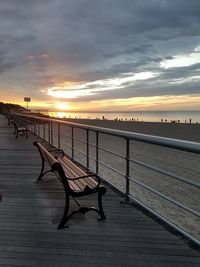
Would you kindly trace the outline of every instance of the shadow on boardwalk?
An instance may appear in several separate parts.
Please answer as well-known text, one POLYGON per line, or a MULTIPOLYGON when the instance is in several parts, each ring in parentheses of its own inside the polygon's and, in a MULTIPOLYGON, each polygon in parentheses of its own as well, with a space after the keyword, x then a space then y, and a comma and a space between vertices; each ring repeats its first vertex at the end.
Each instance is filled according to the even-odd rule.
MULTIPOLYGON (((54 176, 48 175, 46 181, 39 184, 33 183, 40 170, 40 158, 32 143, 36 139, 32 136, 28 139, 21 137, 15 139, 13 135, 13 129, 7 125, 7 120, 0 116, 0 190, 4 196, 0 206, 0 266, 86 266, 171 266, 200 266, 200 254, 198 250, 188 245, 184 239, 168 230, 162 225, 133 205, 120 204, 121 197, 110 189, 108 191, 103 199, 105 212, 108 220, 99 222, 96 219, 96 213, 90 213, 73 217, 69 222, 69 227, 62 230, 57 230, 57 223, 63 211, 65 197, 62 187, 54 176)), ((96 196, 84 199, 95 204, 96 196)))

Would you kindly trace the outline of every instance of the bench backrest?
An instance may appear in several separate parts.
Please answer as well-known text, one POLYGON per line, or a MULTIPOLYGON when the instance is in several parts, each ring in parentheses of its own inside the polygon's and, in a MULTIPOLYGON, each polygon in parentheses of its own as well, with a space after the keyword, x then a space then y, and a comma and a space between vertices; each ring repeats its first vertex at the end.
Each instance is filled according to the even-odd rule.
POLYGON ((18 127, 15 121, 12 121, 12 123, 14 126, 17 131, 18 129, 18 127))
POLYGON ((47 149, 38 142, 34 142, 34 146, 35 145, 37 146, 40 153, 43 159, 48 162, 51 167, 52 167, 52 165, 56 162, 57 162, 56 158, 54 157, 53 156, 53 155, 49 153, 47 149))
POLYGON ((39 142, 35 141, 33 144, 37 147, 41 156, 42 160, 47 162, 49 165, 51 169, 56 175, 66 188, 70 188, 65 173, 61 164, 45 147, 41 144, 39 142))
POLYGON ((27 130, 26 126, 19 125, 19 124, 12 120, 11 122, 14 126, 17 131, 21 131, 19 130, 24 131, 28 131, 28 128, 27 130))

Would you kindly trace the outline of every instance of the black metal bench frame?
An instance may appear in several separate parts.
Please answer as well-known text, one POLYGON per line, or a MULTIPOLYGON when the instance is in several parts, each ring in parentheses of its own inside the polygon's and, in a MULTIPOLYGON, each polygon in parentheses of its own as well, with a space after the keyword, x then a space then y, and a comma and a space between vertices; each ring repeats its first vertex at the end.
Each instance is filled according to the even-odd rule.
POLYGON ((11 122, 14 126, 15 130, 14 129, 15 138, 18 138, 18 135, 25 135, 26 137, 27 139, 28 137, 29 128, 28 130, 26 127, 22 127, 18 126, 16 122, 15 121, 11 121, 11 122))
POLYGON ((49 172, 53 172, 58 178, 61 182, 64 188, 66 198, 64 212, 61 220, 57 228, 59 229, 64 228, 68 220, 75 214, 80 213, 84 214, 91 210, 96 211, 99 215, 98 220, 106 219, 103 209, 102 202, 102 197, 106 192, 106 188, 100 184, 100 178, 95 174, 88 174, 78 167, 72 161, 67 158, 64 154, 63 150, 59 149, 49 151, 39 142, 35 141, 33 144, 37 147, 41 157, 42 162, 41 171, 37 180, 38 181, 42 180, 42 177, 49 172), (98 208, 92 207, 81 206, 77 199, 77 198, 88 195, 92 194, 94 193, 98 193, 98 208), (80 169, 81 170, 81 174, 85 174, 78 177, 69 177, 62 167, 69 168, 69 163, 73 165, 80 173, 80 169), (69 214, 70 197, 72 197, 77 205, 78 205, 78 209, 74 210, 69 214), (59 158, 64 159, 62 158, 66 157, 67 161, 63 167, 63 162, 59 162, 59 158), (45 171, 45 161, 48 165, 49 169, 45 171), (58 156, 59 152, 61 154, 58 156))

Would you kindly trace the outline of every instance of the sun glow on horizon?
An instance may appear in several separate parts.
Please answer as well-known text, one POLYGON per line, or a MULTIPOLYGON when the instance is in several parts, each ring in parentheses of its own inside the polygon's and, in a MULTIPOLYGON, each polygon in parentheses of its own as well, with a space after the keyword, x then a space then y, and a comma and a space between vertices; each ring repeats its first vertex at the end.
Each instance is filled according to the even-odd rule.
POLYGON ((57 105, 56 103, 56 108, 60 110, 68 110, 70 107, 71 106, 67 103, 58 103, 57 105))

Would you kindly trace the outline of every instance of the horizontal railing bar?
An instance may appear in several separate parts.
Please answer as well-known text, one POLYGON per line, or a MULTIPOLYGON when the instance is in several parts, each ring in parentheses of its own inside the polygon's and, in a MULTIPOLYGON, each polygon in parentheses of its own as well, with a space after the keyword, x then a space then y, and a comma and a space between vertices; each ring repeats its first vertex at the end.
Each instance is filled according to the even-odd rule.
MULTIPOLYGON (((107 152, 121 158, 125 159, 125 156, 121 155, 122 154, 118 154, 114 152, 113 152, 102 147, 98 146, 99 150, 101 150, 105 152, 107 152)), ((96 145, 88 143, 89 146, 92 147, 96 148, 96 145)))
MULTIPOLYGON (((111 151, 112 150, 108 150, 102 147, 98 146, 98 149, 105 152, 109 153, 123 159, 125 159, 125 156, 121 155, 111 151)), ((82 142, 82 143, 87 145, 87 142, 85 142, 79 139, 76 139, 74 136, 74 140, 78 140, 78 141, 82 142)), ((89 146, 92 147, 96 148, 96 146, 97 145, 93 144, 88 143, 89 146)))
POLYGON ((131 159, 129 160, 133 163, 136 163, 137 164, 147 168, 158 172, 166 175, 178 180, 186 183, 192 186, 194 186, 200 188, 200 184, 193 181, 189 181, 188 179, 180 177, 181 176, 175 175, 173 173, 165 171, 159 168, 142 162, 137 160, 133 160, 131 159))
POLYGON ((113 171, 117 173, 122 176, 124 176, 126 175, 122 173, 115 169, 100 161, 98 161, 98 163, 113 171))
MULTIPOLYGON (((78 149, 75 149, 74 147, 74 152, 78 152, 83 155, 86 156, 86 155, 87 154, 82 151, 78 149)), ((73 148, 71 146, 66 144, 65 146, 70 147, 68 148, 73 148)), ((61 141, 61 143, 62 143, 62 142, 61 141)))
MULTIPOLYGON (((96 148, 96 144, 94 144, 88 143, 89 146, 95 148, 96 148)), ((87 142, 86 143, 87 145, 87 142)))
MULTIPOLYGON (((111 182, 113 181, 109 181, 109 183, 112 187, 116 189, 122 194, 125 196, 125 194, 120 187, 113 183, 111 182)), ((100 175, 97 176, 103 181, 107 182, 108 184, 108 181, 107 181, 100 175)), ((91 168, 88 170, 92 172, 95 173, 95 170, 91 168)))
POLYGON ((64 140, 69 140, 70 139, 71 141, 72 137, 73 136, 68 135, 64 135, 64 138, 67 138, 64 140))
POLYGON ((77 141, 81 143, 86 144, 86 141, 82 141, 81 139, 75 137, 73 138, 76 142, 77 141))
MULTIPOLYGON (((73 139, 76 141, 78 141, 84 144, 87 144, 87 142, 81 140, 81 139, 74 137, 73 139)), ((70 135, 64 134, 64 136, 71 139, 72 137, 70 135)))
MULTIPOLYGON (((104 148, 99 146, 98 149, 105 152, 109 153, 123 159, 125 159, 125 156, 121 155, 122 154, 118 154, 114 152, 113 152, 110 150, 108 150, 104 148)), ((92 147, 96 148, 96 145, 90 144, 89 142, 89 146, 92 147)))
POLYGON ((82 151, 74 148, 74 152, 77 152, 85 156, 87 156, 85 155, 87 154, 82 151))
POLYGON ((113 152, 104 148, 100 147, 99 146, 99 150, 109 153, 123 159, 125 159, 125 156, 121 155, 122 154, 118 154, 115 152, 113 152))
MULTIPOLYGON (((112 170, 122 176, 124 176, 126 175, 122 173, 115 169, 100 161, 98 161, 98 163, 106 167, 111 170, 112 170)), ((91 156, 89 156, 89 159, 96 161, 96 158, 95 158, 91 156)))
POLYGON ((67 133, 61 130, 60 133, 61 136, 63 136, 71 138, 71 135, 67 134, 65 134, 67 133))
POLYGON ((52 140, 57 143, 58 139, 58 138, 53 135, 52 140))
POLYGON ((71 149, 72 147, 69 145, 61 141, 61 144, 65 144, 63 145, 71 149))
POLYGON ((44 121, 55 122, 59 123, 63 125, 67 125, 72 126, 77 128, 81 128, 101 133, 119 137, 122 137, 126 139, 139 141, 153 144, 171 148, 177 149, 194 153, 200 153, 200 143, 189 141, 175 139, 169 138, 150 135, 133 132, 130 132, 112 129, 81 124, 64 121, 53 119, 27 115, 18 113, 15 113, 16 115, 21 116, 27 118, 27 117, 32 118, 38 119, 44 121))
POLYGON ((92 156, 89 156, 89 159, 96 161, 96 158, 92 156))
POLYGON ((186 211, 193 214, 194 215, 198 217, 200 217, 200 213, 188 207, 185 207, 187 206, 181 204, 180 202, 176 201, 169 197, 148 186, 143 183, 139 182, 139 181, 132 177, 129 177, 129 179, 133 182, 137 184, 143 188, 144 188, 148 191, 152 192, 153 193, 170 202, 186 211))

